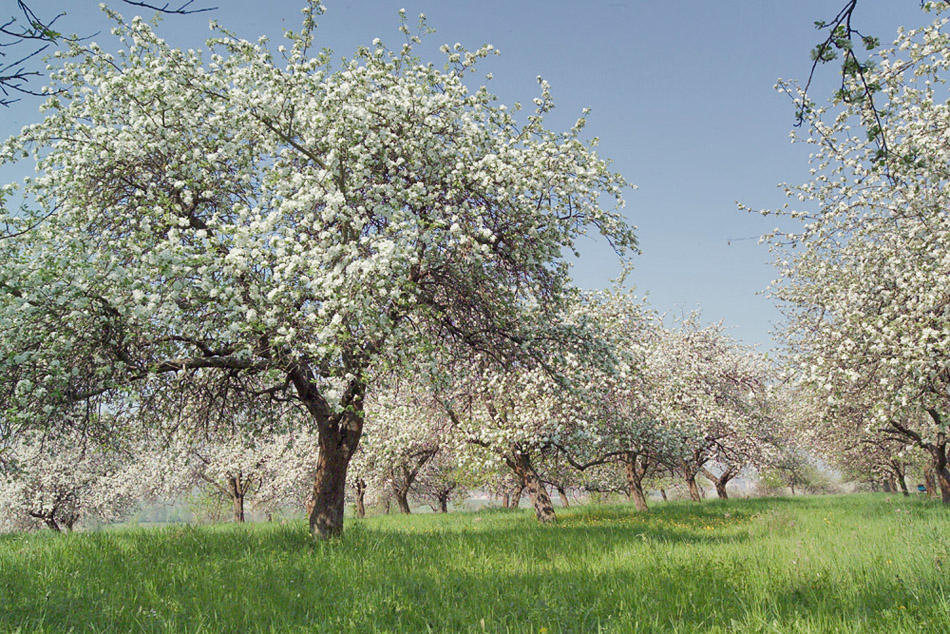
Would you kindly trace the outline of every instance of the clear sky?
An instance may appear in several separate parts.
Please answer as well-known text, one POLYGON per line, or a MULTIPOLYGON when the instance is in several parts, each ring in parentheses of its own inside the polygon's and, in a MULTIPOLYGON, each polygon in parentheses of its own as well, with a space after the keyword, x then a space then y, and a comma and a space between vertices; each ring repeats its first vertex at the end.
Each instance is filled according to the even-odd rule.
MULTIPOLYGON (((592 108, 586 132, 601 139, 600 153, 638 189, 627 193, 629 221, 637 226, 642 254, 634 257, 634 270, 629 279, 657 310, 677 313, 700 308, 706 321, 724 321, 735 337, 766 350, 774 347, 770 333, 781 316, 764 293, 774 274, 766 246, 758 244, 758 236, 774 227, 775 220, 738 211, 736 201, 758 208, 777 208, 786 201, 777 185, 784 181, 798 183, 808 176, 808 148, 788 142, 794 119, 794 104, 772 89, 777 78, 805 78, 810 68, 809 51, 821 38, 813 22, 833 18, 845 0, 692 0, 676 2, 637 0, 589 0, 583 3, 542 0, 414 1, 326 0, 327 12, 319 21, 318 43, 345 57, 377 36, 394 47, 401 44, 397 11, 404 6, 412 24, 421 12, 436 31, 420 50, 424 57, 440 61, 439 44, 460 42, 469 49, 491 42, 502 54, 485 62, 471 82, 492 71, 494 79, 488 84, 504 103, 529 102, 538 93, 537 75, 549 80, 557 108, 547 122, 556 129, 569 128, 584 107, 592 108)), ((164 18, 158 32, 172 44, 186 48, 202 48, 210 18, 251 40, 264 33, 277 42, 283 29, 297 29, 303 3, 298 0, 195 0, 195 6, 219 6, 213 13, 164 18)), ((856 14, 857 27, 889 43, 899 25, 916 26, 929 21, 916 0, 860 0, 856 14)), ((65 10, 59 30, 88 35, 105 48, 111 48, 111 37, 94 0, 34 0, 30 4, 41 17, 65 10)), ((578 285, 593 288, 607 286, 620 269, 609 249, 588 239, 573 271, 578 285)), ((7 135, 37 118, 38 100, 29 98, 0 113, 0 133, 7 135)), ((837 80, 837 66, 822 67, 812 93, 819 101, 831 94, 837 80)), ((114 6, 129 19, 138 10, 115 1, 114 6)), ((3 10, 13 16, 14 0, 0 0, 3 10)), ((3 169, 0 180, 10 180, 14 171, 3 169)))

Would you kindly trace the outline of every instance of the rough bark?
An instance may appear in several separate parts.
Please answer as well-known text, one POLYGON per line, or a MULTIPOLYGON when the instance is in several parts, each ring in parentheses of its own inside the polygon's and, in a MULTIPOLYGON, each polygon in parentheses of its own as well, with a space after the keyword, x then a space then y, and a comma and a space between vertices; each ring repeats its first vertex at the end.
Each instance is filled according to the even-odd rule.
POLYGON ((621 461, 623 464, 628 486, 629 497, 633 500, 636 510, 640 512, 648 511, 648 507, 645 494, 642 487, 642 481, 646 474, 648 468, 648 464, 645 458, 641 455, 629 452, 621 456, 621 461))
MULTIPOLYGON (((288 375, 301 401, 316 422, 319 449, 312 492, 313 507, 309 515, 309 525, 312 535, 319 539, 328 539, 342 535, 345 504, 345 490, 347 469, 359 443, 363 427, 363 402, 366 386, 361 380, 352 380, 340 401, 342 412, 334 411, 318 389, 313 370, 304 363, 296 363, 289 368, 288 375)), ((359 367, 352 367, 355 375, 361 374, 359 367)))
POLYGON ((535 510, 538 521, 545 523, 556 522, 556 517, 551 499, 543 486, 527 452, 516 448, 509 457, 509 465, 523 481, 535 510))
POLYGON ((364 478, 358 478, 355 485, 356 493, 355 515, 359 518, 365 518, 365 495, 367 487, 364 478))
POLYGON ((502 493, 501 500, 503 508, 508 509, 510 506, 510 495, 507 490, 502 493))
POLYGON ((505 508, 518 508, 520 505, 520 501, 525 487, 524 483, 513 487, 509 495, 509 506, 505 508))
POLYGON ((924 483, 928 497, 932 498, 936 497, 936 480, 935 475, 931 467, 924 468, 924 483))
POLYGON ((232 501, 233 517, 233 521, 241 523, 245 522, 244 500, 245 496, 245 492, 242 486, 242 475, 239 473, 228 478, 228 494, 232 501))
POLYGON ((357 448, 362 431, 362 410, 357 411, 347 411, 341 416, 338 423, 318 426, 319 451, 313 490, 314 506, 309 519, 310 529, 315 538, 326 539, 342 535, 345 504, 345 486, 347 469, 350 461, 357 448))

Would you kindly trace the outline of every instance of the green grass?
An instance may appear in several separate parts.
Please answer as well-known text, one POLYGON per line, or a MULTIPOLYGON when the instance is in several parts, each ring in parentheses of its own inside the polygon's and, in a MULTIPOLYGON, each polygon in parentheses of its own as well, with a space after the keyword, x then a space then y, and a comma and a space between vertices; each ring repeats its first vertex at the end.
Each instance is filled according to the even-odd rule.
POLYGON ((950 510, 930 501, 883 495, 660 503, 645 516, 626 506, 594 506, 562 510, 557 526, 537 526, 530 511, 487 511, 465 514, 380 517, 348 522, 344 539, 327 543, 313 543, 304 524, 124 529, 61 536, 45 533, 0 536, 0 632, 548 632, 949 632, 950 620, 950 510))

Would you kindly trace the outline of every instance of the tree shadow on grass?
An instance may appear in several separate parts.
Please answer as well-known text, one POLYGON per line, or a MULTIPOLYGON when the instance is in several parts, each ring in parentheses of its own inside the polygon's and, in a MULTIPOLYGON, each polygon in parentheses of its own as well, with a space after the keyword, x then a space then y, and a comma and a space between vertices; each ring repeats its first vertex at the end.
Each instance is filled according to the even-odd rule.
POLYGON ((930 632, 943 603, 894 576, 876 575, 859 584, 837 585, 830 579, 766 568, 747 557, 756 546, 747 529, 764 509, 787 508, 788 502, 739 510, 734 503, 662 507, 642 516, 625 507, 592 507, 563 512, 558 526, 537 526, 527 513, 494 513, 471 516, 349 523, 344 539, 314 544, 303 525, 204 528, 176 527, 161 530, 109 532, 42 540, 38 547, 0 553, 0 630, 119 632, 483 632, 682 631, 774 631, 773 622, 783 626, 779 631, 836 631, 836 624, 849 623, 852 631, 902 631, 903 619, 914 618, 930 632))

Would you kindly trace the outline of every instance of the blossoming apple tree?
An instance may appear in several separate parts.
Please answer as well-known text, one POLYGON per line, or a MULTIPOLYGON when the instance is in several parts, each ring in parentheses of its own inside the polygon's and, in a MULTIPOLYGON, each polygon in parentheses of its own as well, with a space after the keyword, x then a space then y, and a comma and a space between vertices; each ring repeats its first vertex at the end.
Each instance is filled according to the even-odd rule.
MULTIPOLYGON (((801 226, 769 236, 782 276, 774 291, 789 313, 787 339, 805 384, 823 393, 830 403, 845 409, 856 400, 867 412, 868 424, 901 436, 930 454, 945 503, 950 503, 950 472, 947 467, 948 419, 950 415, 950 226, 947 166, 950 154, 945 135, 950 123, 946 78, 950 65, 950 36, 946 32, 946 3, 927 3, 939 13, 933 25, 900 32, 894 44, 877 52, 874 67, 863 73, 864 86, 848 85, 829 106, 807 112, 811 132, 807 142, 815 146, 811 181, 786 191, 795 204, 779 212, 801 222, 801 226)), ((783 90, 799 95, 793 84, 781 84, 783 90)))
POLYGON ((769 411, 768 387, 770 368, 763 357, 753 350, 746 348, 726 335, 720 323, 701 327, 694 313, 675 328, 664 329, 648 363, 652 377, 657 416, 675 439, 671 448, 668 442, 668 459, 687 484, 690 496, 695 502, 701 499, 695 477, 703 475, 714 484, 719 498, 727 497, 726 485, 747 466, 762 464, 774 445, 775 431, 769 411))
POLYGON ((367 403, 365 422, 361 474, 364 485, 389 486, 401 513, 410 513, 408 496, 418 477, 428 463, 440 453, 448 443, 450 421, 441 405, 423 390, 416 389, 406 380, 389 380, 387 386, 373 391, 367 403))
POLYGON ((29 530, 43 525, 55 531, 71 530, 82 520, 115 521, 148 497, 145 491, 138 489, 131 493, 123 474, 135 457, 127 443, 113 438, 108 441, 94 438, 81 429, 65 427, 48 433, 33 431, 19 435, 4 452, 0 473, 0 530, 29 530))
POLYGON ((315 0, 305 9, 304 26, 275 57, 264 41, 248 42, 219 29, 207 52, 174 50, 140 19, 115 27, 121 50, 114 56, 93 43, 73 47, 72 56, 53 72, 45 119, 3 144, 3 161, 32 156, 39 171, 21 187, 36 209, 22 219, 14 274, 0 273, 4 322, 13 326, 3 343, 3 375, 17 377, 7 409, 21 425, 37 424, 36 409, 104 393, 174 392, 200 372, 240 382, 255 377, 257 399, 294 399, 306 410, 319 438, 310 522, 313 534, 327 538, 342 531, 346 471, 362 435, 364 402, 376 367, 423 354, 445 342, 499 357, 515 358, 531 346, 530 331, 561 305, 569 279, 562 255, 583 232, 600 232, 623 254, 636 243, 620 212, 624 182, 581 136, 584 118, 564 134, 547 130, 544 117, 554 104, 544 81, 532 112, 521 115, 504 107, 484 86, 469 90, 465 80, 491 48, 445 47, 446 67, 423 63, 412 51, 419 38, 404 23, 405 45, 391 51, 377 40, 337 66, 329 52, 311 53, 320 6, 315 0), (82 350, 82 373, 73 371, 82 350))

